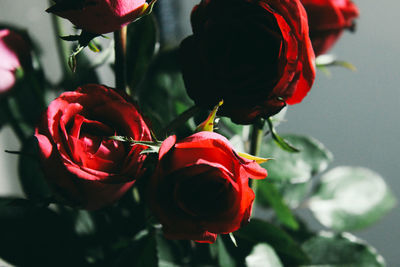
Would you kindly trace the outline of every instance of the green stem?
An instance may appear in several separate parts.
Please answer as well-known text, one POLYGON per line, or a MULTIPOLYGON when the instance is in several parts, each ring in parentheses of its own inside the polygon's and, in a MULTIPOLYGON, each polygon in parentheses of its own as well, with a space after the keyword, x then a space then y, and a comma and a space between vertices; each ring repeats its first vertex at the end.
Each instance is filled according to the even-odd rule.
POLYGON ((42 110, 46 109, 47 106, 44 94, 44 88, 41 88, 42 85, 38 82, 37 78, 34 73, 29 73, 28 76, 28 81, 31 85, 32 90, 37 99, 38 102, 42 110))
POLYGON ((192 106, 182 113, 180 115, 167 125, 163 132, 168 135, 169 134, 178 127, 196 114, 201 110, 198 106, 192 106))
MULTIPOLYGON (((261 147, 263 138, 263 129, 265 124, 265 120, 263 118, 259 118, 252 126, 251 138, 250 147, 250 154, 255 156, 259 156, 261 151, 261 147)), ((257 180, 255 180, 251 179, 250 181, 249 179, 249 183, 254 192, 256 192, 257 184, 257 180)))
POLYGON ((127 77, 126 54, 126 50, 127 30, 127 26, 126 26, 121 29, 114 32, 115 50, 115 79, 116 89, 119 91, 126 92, 128 91, 127 81, 127 77))
POLYGON ((6 116, 9 120, 8 121, 10 124, 14 132, 18 138, 21 142, 22 144, 26 139, 26 137, 24 132, 21 126, 18 122, 18 120, 13 111, 9 102, 9 99, 6 99, 1 105, 2 110, 6 116))
MULTIPOLYGON (((64 80, 69 78, 73 75, 69 67, 68 63, 68 59, 71 52, 68 43, 60 38, 60 36, 64 36, 65 34, 63 27, 61 18, 53 14, 50 14, 51 18, 54 32, 55 32, 55 39, 57 52, 63 73, 63 78, 64 80)), ((51 0, 49 0, 49 4, 51 5, 53 4, 51 0)))

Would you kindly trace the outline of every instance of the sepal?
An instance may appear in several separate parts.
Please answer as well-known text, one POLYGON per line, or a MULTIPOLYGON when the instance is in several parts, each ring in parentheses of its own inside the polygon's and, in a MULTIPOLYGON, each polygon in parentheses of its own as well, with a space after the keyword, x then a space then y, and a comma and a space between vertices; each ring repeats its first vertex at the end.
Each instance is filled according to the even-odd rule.
POLYGON ((268 118, 267 121, 271 134, 273 139, 280 148, 289 152, 294 153, 300 152, 301 151, 292 145, 286 140, 280 136, 279 135, 276 131, 273 125, 271 118, 268 118))
POLYGON ((216 115, 217 112, 219 108, 223 103, 223 100, 221 100, 213 109, 210 113, 206 120, 204 121, 199 125, 197 127, 195 130, 195 132, 208 131, 213 132, 215 123, 214 122, 216 115))
POLYGON ((110 139, 117 141, 124 142, 128 142, 132 144, 130 145, 143 145, 149 147, 141 152, 140 154, 157 153, 158 153, 162 143, 161 141, 137 141, 130 137, 120 136, 111 136, 110 139))
POLYGON ((89 5, 93 5, 94 3, 89 2, 85 3, 85 0, 67 0, 69 1, 61 0, 54 0, 55 4, 46 10, 46 12, 50 13, 54 13, 63 12, 71 10, 81 10, 85 7, 89 5))

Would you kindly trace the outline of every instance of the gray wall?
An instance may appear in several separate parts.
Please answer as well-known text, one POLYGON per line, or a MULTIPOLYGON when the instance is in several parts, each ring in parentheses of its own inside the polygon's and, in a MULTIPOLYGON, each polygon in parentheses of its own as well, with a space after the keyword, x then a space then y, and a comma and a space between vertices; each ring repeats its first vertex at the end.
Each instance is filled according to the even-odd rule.
MULTIPOLYGON (((339 68, 332 69, 331 79, 318 71, 316 82, 308 97, 299 105, 291 107, 287 114, 287 122, 279 127, 280 132, 291 132, 310 135, 318 139, 330 149, 336 157, 333 165, 352 165, 369 167, 382 175, 400 200, 400 183, 398 171, 400 164, 399 156, 400 146, 398 139, 400 135, 399 115, 400 93, 398 87, 400 83, 399 66, 400 62, 398 16, 400 2, 395 0, 378 1, 356 0, 361 12, 361 17, 358 21, 356 34, 346 33, 331 53, 354 64, 359 70, 355 73, 339 68)), ((57 80, 60 76, 50 24, 50 18, 44 11, 48 6, 47 1, 18 0, 0 0, 0 20, 14 23, 28 28, 44 48, 43 57, 47 76, 57 80)), ((400 232, 397 227, 400 220, 399 206, 378 224, 366 230, 355 234, 369 241, 386 259, 389 266, 400 266, 400 255, 397 250, 400 245, 400 232)), ((16 166, 12 156, 0 152, 0 194, 4 195, 13 190, 20 193, 15 176, 16 166), (4 168, 9 166, 8 174, 4 168)), ((0 134, 0 151, 6 149, 17 150, 18 144, 12 144, 9 130, 5 129, 0 134)), ((181 0, 184 8, 181 12, 189 34, 188 19, 193 0, 181 0)))

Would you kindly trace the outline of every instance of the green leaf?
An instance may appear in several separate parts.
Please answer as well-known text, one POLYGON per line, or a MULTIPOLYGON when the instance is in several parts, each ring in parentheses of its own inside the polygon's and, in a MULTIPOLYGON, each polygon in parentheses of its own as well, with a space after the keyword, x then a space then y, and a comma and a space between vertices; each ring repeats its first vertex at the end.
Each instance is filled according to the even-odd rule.
MULTIPOLYGON (((242 138, 240 139, 245 139, 241 137, 243 137, 243 130, 244 126, 242 125, 236 124, 232 122, 231 121, 229 118, 225 117, 218 117, 219 120, 217 124, 216 125, 216 132, 220 133, 221 134, 230 138, 234 137, 232 136, 238 136, 242 138)), ((246 138, 247 140, 247 135, 246 138)))
POLYGON ((37 139, 33 136, 26 141, 23 145, 21 153, 18 164, 19 177, 23 191, 28 198, 35 201, 45 201, 50 198, 52 194, 45 180, 43 172, 40 164, 38 150, 38 146, 37 139))
POLYGON ((274 185, 268 180, 257 180, 256 195, 256 202, 263 206, 271 206, 274 210, 280 222, 291 229, 296 230, 299 226, 292 212, 283 199, 281 195, 274 185))
POLYGON ((300 183, 276 183, 276 186, 283 198, 285 202, 291 209, 297 208, 303 203, 311 190, 312 186, 312 182, 310 181, 306 181, 308 182, 300 183))
POLYGON ((291 183, 302 183, 311 179, 311 177, 325 170, 330 162, 332 161, 333 157, 330 151, 325 148, 322 143, 310 137, 295 135, 284 135, 283 137, 293 144, 295 146, 300 149, 300 153, 290 153, 281 149, 271 139, 264 143, 261 152, 261 156, 267 158, 273 158, 274 160, 269 161, 261 165, 268 170, 268 177, 267 179, 275 181, 291 183))
POLYGON ((284 107, 280 112, 270 117, 271 122, 272 122, 274 127, 276 127, 281 123, 285 121, 285 117, 287 112, 287 107, 284 107))
POLYGON ((180 266, 180 259, 176 252, 175 252, 177 248, 173 242, 174 241, 167 240, 160 234, 156 234, 156 245, 158 262, 158 266, 161 267, 176 267, 180 266))
POLYGON ((279 147, 284 150, 289 152, 294 153, 300 152, 300 150, 294 146, 289 142, 280 136, 276 131, 273 125, 271 118, 268 118, 267 121, 272 137, 272 138, 279 147))
POLYGON ((395 205, 396 199, 389 189, 380 175, 368 169, 359 167, 336 167, 324 175, 321 180, 316 191, 309 201, 309 207, 318 220, 325 226, 340 231, 346 231, 362 229, 376 222, 384 216, 395 205))
POLYGON ((283 265, 272 247, 266 243, 262 243, 255 245, 251 253, 245 258, 245 262, 247 267, 283 267, 283 265))
POLYGON ((318 265, 331 266, 357 266, 380 267, 384 267, 385 263, 383 257, 377 253, 375 249, 356 237, 348 233, 335 234, 328 232, 323 232, 318 235, 306 241, 302 246, 304 250, 309 256, 311 260, 312 266, 318 265))
POLYGON ((156 51, 158 42, 158 32, 156 20, 153 15, 148 15, 133 23, 129 24, 127 32, 127 67, 128 83, 134 90, 138 84, 143 80, 151 61, 156 51))
POLYGON ((76 51, 72 53, 68 60, 68 64, 71 69, 74 73, 65 77, 60 86, 64 88, 73 89, 84 84, 93 83, 99 83, 99 78, 95 68, 101 65, 98 61, 99 57, 104 61, 103 57, 107 57, 109 52, 109 48, 105 49, 105 51, 100 52, 94 57, 89 57, 86 49, 82 51, 83 47, 79 47, 76 51))
POLYGON ((80 37, 80 35, 69 35, 67 36, 60 36, 61 39, 65 41, 78 41, 80 37))
POLYGON ((235 261, 231 256, 227 250, 224 243, 222 236, 219 236, 214 244, 210 244, 211 250, 212 251, 215 253, 218 261, 218 266, 222 267, 229 266, 233 267, 236 266, 236 262, 235 261))
POLYGON ((84 262, 81 245, 78 241, 73 231, 73 226, 66 220, 54 212, 46 208, 38 206, 31 201, 20 199, 0 198, 0 234, 1 238, 0 247, 0 257, 14 265, 21 266, 84 266, 84 262))
POLYGON ((308 263, 308 259, 307 255, 303 252, 301 248, 288 234, 281 229, 269 223, 256 219, 252 219, 248 225, 243 227, 239 230, 234 233, 237 239, 238 243, 239 249, 241 249, 247 245, 253 248, 256 244, 261 243, 266 243, 272 247, 278 255, 281 260, 285 266, 296 266, 308 263))
POLYGON ((322 69, 333 66, 340 66, 348 69, 352 71, 356 71, 357 70, 355 66, 352 64, 348 62, 339 60, 336 60, 336 57, 332 55, 321 55, 316 58, 316 64, 317 68, 322 69))
POLYGON ((233 233, 229 233, 230 240, 231 240, 235 247, 238 247, 236 239, 233 233))

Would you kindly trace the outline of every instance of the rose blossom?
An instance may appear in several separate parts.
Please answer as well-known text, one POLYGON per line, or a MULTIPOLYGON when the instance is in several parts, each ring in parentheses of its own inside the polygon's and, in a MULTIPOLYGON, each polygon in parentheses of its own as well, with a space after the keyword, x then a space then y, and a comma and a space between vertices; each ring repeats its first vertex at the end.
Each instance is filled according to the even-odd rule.
POLYGON ((78 1, 64 0, 55 0, 56 4, 48 9, 47 11, 69 20, 76 26, 92 33, 101 34, 112 32, 119 29, 140 17, 147 6, 146 0, 82 0, 78 1))
POLYGON ((151 140, 150 132, 142 117, 134 105, 127 101, 112 89, 96 84, 91 84, 80 87, 75 91, 63 93, 50 104, 37 129, 35 135, 38 141, 45 174, 48 183, 58 196, 69 204, 80 206, 87 209, 97 209, 115 202, 130 188, 143 172, 143 161, 147 155, 139 153, 146 147, 111 140, 109 136, 118 135, 127 136, 139 141, 151 140))
POLYGON ((5 93, 9 91, 14 85, 16 81, 16 73, 19 69, 23 69, 28 70, 31 66, 31 46, 30 41, 25 38, 20 34, 12 30, 8 29, 0 29, 0 95, 5 93))
POLYGON ((308 34, 307 17, 304 9, 299 0, 204 0, 192 10, 191 19, 193 34, 183 41, 180 48, 183 77, 189 95, 197 105, 207 108, 211 108, 221 100, 225 101, 218 114, 230 117, 234 122, 244 124, 252 123, 257 117, 267 117, 277 113, 287 104, 295 104, 301 102, 312 86, 315 76, 314 55, 308 34))
POLYGON ((214 243, 218 234, 225 234, 235 231, 248 222, 255 196, 248 184, 249 178, 260 179, 267 177, 267 172, 254 161, 238 156, 226 138, 216 133, 210 132, 200 132, 176 142, 176 136, 170 136, 162 143, 159 153, 159 162, 149 184, 149 198, 150 207, 163 225, 164 236, 171 239, 187 239, 210 243, 214 243))
POLYGON ((331 48, 340 37, 344 29, 349 29, 353 27, 353 20, 358 17, 359 13, 358 9, 352 1, 348 0, 301 0, 301 1, 305 8, 308 16, 310 35, 315 54, 318 55, 323 54, 331 48))

